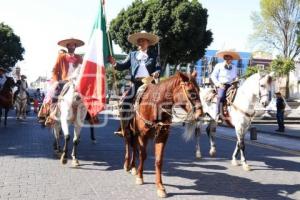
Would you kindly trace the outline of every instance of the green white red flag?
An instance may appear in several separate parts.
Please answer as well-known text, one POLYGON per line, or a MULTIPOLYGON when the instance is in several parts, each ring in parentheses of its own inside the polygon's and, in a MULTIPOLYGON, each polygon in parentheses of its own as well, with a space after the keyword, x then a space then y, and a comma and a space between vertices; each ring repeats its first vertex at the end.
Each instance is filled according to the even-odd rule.
POLYGON ((80 93, 84 103, 88 111, 91 116, 95 116, 105 108, 106 92, 106 82, 105 67, 107 59, 111 54, 109 46, 110 44, 109 38, 107 34, 106 27, 106 19, 104 11, 104 0, 102 0, 100 5, 98 13, 93 28, 86 54, 84 55, 83 64, 78 78, 77 87, 77 91, 80 93))

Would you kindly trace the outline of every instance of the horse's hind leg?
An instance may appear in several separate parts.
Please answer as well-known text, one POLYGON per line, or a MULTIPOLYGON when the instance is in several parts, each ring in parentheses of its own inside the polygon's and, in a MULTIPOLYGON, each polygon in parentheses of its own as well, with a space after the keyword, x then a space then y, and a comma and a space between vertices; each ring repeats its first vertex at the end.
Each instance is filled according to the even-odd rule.
POLYGON ((59 144, 59 142, 61 127, 57 124, 56 123, 53 129, 54 140, 53 143, 53 148, 56 155, 59 156, 59 154, 61 151, 59 144))
POLYGON ((215 157, 216 155, 216 141, 215 143, 216 133, 217 123, 214 121, 210 121, 209 125, 207 127, 206 131, 209 138, 210 145, 210 149, 209 153, 211 157, 215 157))
POLYGON ((7 120, 9 109, 10 108, 5 108, 5 113, 4 124, 5 128, 7 125, 7 120))
POLYGON ((94 133, 94 128, 92 124, 90 127, 90 137, 92 141, 94 144, 97 143, 94 133))

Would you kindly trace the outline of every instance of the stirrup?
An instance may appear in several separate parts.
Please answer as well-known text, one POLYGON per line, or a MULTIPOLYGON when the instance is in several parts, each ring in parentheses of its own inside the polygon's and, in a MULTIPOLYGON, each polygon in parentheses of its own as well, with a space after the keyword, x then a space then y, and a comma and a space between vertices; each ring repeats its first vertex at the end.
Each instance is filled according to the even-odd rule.
POLYGON ((121 137, 124 137, 124 133, 123 135, 122 131, 116 131, 115 130, 114 135, 121 137))

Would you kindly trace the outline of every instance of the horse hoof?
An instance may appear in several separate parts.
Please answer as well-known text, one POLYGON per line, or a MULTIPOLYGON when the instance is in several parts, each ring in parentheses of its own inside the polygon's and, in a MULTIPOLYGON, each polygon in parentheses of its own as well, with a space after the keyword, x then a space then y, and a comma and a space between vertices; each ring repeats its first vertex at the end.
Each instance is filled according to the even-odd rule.
POLYGON ((166 198, 167 197, 167 193, 166 193, 165 189, 157 189, 157 193, 158 197, 162 198, 166 198))
POLYGON ((134 166, 131 170, 131 174, 134 176, 137 175, 137 171, 135 167, 134 166))
POLYGON ((202 156, 200 151, 197 151, 196 154, 196 159, 202 159, 202 156))
POLYGON ((138 185, 142 185, 144 183, 143 178, 136 177, 136 184, 138 185))
POLYGON ((61 164, 65 165, 66 163, 67 165, 67 157, 66 159, 64 152, 61 156, 61 160, 60 158, 61 164))
POLYGON ((251 171, 251 167, 247 164, 243 164, 243 167, 244 171, 251 171))
POLYGON ((130 172, 130 168, 125 165, 124 166, 123 168, 125 172, 129 173, 130 172))
POLYGON ((92 140, 93 145, 94 144, 97 144, 97 140, 95 139, 96 140, 92 140))
POLYGON ((79 161, 77 159, 73 159, 75 160, 72 160, 72 166, 74 167, 78 167, 79 165, 79 161))
POLYGON ((232 160, 231 162, 232 166, 239 166, 239 164, 237 160, 232 160))
POLYGON ((212 150, 211 149, 209 153, 211 157, 216 157, 216 151, 217 150, 213 149, 212 150))

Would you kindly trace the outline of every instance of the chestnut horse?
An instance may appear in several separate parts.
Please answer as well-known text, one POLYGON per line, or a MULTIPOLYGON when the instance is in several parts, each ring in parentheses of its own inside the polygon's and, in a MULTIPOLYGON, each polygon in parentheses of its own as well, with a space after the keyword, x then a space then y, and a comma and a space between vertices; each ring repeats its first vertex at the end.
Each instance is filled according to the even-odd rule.
POLYGON ((11 77, 6 77, 7 79, 3 86, 2 90, 0 92, 0 124, 1 126, 2 110, 3 109, 5 110, 4 121, 4 125, 6 128, 7 124, 7 118, 9 109, 12 107, 13 103, 13 96, 12 89, 15 85, 14 79, 11 77))
POLYGON ((146 151, 149 138, 154 138, 155 144, 155 165, 156 179, 157 195, 160 197, 166 197, 166 192, 162 180, 161 171, 162 173, 163 157, 164 150, 169 134, 170 126, 172 122, 172 110, 173 106, 181 106, 185 111, 189 113, 190 118, 188 121, 190 122, 198 120, 202 114, 202 108, 199 96, 199 88, 195 80, 196 74, 189 76, 179 72, 177 74, 164 81, 163 81, 158 84, 149 84, 140 98, 136 98, 140 101, 135 106, 135 112, 132 120, 129 126, 132 131, 131 134, 125 134, 125 143, 126 147, 124 169, 128 171, 131 170, 136 172, 135 165, 135 157, 136 147, 135 142, 137 143, 139 152, 139 163, 136 180, 136 184, 143 184, 143 174, 144 162, 147 155, 146 151), (130 162, 129 149, 129 144, 131 144, 133 148, 131 161, 130 162))

